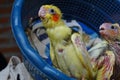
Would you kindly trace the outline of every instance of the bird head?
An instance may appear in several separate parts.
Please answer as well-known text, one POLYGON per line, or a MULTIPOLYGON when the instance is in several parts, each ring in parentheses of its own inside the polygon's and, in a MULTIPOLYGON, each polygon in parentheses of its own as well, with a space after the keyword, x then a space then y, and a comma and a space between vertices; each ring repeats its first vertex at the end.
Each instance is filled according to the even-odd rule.
POLYGON ((50 28, 56 26, 59 22, 61 19, 62 15, 61 11, 58 7, 51 5, 44 5, 42 6, 41 6, 39 10, 38 15, 41 19, 41 20, 43 23, 43 24, 46 28, 50 28))
POLYGON ((99 31, 101 35, 104 39, 113 41, 118 40, 120 40, 120 28, 118 23, 113 23, 115 24, 109 23, 104 23, 100 26, 99 31))

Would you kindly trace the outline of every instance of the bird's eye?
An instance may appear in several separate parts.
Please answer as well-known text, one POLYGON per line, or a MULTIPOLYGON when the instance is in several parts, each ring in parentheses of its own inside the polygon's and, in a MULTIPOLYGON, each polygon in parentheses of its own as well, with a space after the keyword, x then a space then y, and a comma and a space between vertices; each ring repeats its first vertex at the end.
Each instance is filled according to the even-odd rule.
POLYGON ((50 9, 50 11, 48 11, 52 14, 56 14, 55 13, 54 9, 50 9))
POLYGON ((111 26, 111 29, 115 29, 115 27, 113 26, 111 26))

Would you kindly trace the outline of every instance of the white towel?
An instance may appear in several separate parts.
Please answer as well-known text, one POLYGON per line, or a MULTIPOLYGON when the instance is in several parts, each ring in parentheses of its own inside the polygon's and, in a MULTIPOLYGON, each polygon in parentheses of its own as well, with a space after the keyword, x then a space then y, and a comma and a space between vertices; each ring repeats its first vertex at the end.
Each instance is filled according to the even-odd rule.
POLYGON ((14 56, 13 55, 10 59, 9 63, 8 63, 7 67, 0 72, 0 80, 33 80, 29 73, 28 72, 24 65, 20 60, 18 57, 14 56))

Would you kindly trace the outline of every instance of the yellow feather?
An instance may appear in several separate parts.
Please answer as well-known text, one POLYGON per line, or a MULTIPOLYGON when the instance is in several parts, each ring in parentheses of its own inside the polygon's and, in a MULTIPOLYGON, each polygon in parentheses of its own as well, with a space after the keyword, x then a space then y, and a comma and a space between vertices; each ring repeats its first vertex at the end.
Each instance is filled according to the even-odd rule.
MULTIPOLYGON (((60 9, 55 6, 51 5, 43 5, 42 7, 44 11, 39 13, 41 13, 40 15, 44 15, 43 14, 41 14, 45 12, 45 14, 46 15, 42 16, 42 20, 43 24, 45 27, 48 35, 50 39, 50 55, 53 62, 54 66, 58 68, 63 72, 69 76, 72 77, 74 77, 79 80, 80 79, 84 78, 86 79, 93 80, 94 72, 92 72, 92 66, 90 62, 90 58, 89 58, 88 54, 85 49, 86 49, 84 44, 83 44, 84 46, 81 46, 81 47, 80 51, 78 47, 74 47, 77 45, 75 44, 74 46, 74 40, 72 40, 72 35, 73 37, 72 30, 68 27, 67 27, 61 18, 62 15, 60 9), (59 20, 57 21, 52 20, 52 16, 55 14, 59 14, 60 16, 59 15, 59 20), (54 9, 54 14, 49 13, 49 10, 53 9, 54 9), (84 53, 85 51, 85 55, 84 53)), ((82 40, 81 38, 81 42, 83 42, 82 40)), ((80 34, 77 35, 81 36, 80 34)), ((42 11, 41 9, 40 11, 42 11)))

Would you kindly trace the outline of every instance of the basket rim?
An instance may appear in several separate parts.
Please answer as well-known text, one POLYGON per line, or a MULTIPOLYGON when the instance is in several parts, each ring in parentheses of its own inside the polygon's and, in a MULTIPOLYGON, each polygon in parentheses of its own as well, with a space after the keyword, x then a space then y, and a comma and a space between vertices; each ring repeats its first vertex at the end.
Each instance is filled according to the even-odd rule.
POLYGON ((21 51, 23 56, 29 61, 40 71, 41 71, 51 79, 58 80, 62 80, 60 79, 65 80, 74 80, 63 73, 57 70, 51 66, 46 63, 39 55, 37 51, 33 49, 28 40, 26 35, 25 34, 22 24, 21 19, 21 14, 22 4, 23 4, 25 0, 15 0, 12 8, 11 17, 11 26, 13 34, 18 46, 19 47, 21 51))

